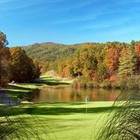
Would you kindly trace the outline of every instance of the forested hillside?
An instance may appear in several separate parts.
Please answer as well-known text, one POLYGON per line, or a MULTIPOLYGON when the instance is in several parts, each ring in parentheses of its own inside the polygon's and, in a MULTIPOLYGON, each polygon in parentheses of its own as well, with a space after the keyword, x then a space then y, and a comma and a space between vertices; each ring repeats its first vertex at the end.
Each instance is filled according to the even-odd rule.
POLYGON ((54 70, 58 73, 63 77, 79 77, 79 81, 77 82, 81 84, 81 85, 101 87, 106 87, 110 88, 111 87, 118 88, 126 86, 126 82, 128 85, 131 81, 131 86, 133 82, 132 81, 139 81, 140 75, 140 41, 132 41, 129 43, 119 42, 113 41, 115 42, 97 43, 85 43, 74 45, 66 45, 51 43, 34 44, 23 48, 30 57, 39 61, 42 68, 44 72, 48 71, 49 70, 54 70), (137 80, 136 79, 134 80, 133 78, 137 78, 137 80))
POLYGON ((29 56, 34 59, 37 59, 39 61, 53 61, 58 59, 62 59, 68 56, 74 52, 76 50, 77 50, 78 47, 82 45, 77 44, 73 45, 70 45, 58 44, 56 43, 48 42, 46 43, 35 43, 35 44, 24 47, 22 47, 26 52, 28 56, 29 56))

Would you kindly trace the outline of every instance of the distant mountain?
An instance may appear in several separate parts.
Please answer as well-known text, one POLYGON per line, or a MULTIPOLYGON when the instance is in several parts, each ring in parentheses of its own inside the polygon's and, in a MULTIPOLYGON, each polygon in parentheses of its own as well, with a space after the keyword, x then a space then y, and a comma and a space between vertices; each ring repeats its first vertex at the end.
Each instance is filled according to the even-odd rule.
POLYGON ((82 45, 82 44, 67 45, 55 43, 49 42, 45 42, 47 43, 36 43, 32 45, 26 46, 22 46, 22 50, 23 49, 26 51, 27 55, 34 59, 36 59, 40 61, 53 61, 58 59, 62 59, 70 55, 76 50, 78 50, 76 49, 82 45))

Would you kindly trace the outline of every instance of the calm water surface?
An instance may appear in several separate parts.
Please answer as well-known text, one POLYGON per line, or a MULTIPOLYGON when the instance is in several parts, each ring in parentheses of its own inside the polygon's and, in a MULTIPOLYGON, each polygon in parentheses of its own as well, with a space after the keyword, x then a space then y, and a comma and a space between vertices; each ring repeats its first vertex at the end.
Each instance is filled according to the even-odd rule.
POLYGON ((114 90, 96 89, 76 89, 68 87, 66 88, 48 88, 40 90, 35 90, 33 94, 33 102, 39 103, 44 102, 84 102, 86 97, 88 97, 88 101, 113 101, 117 98, 121 91, 119 90, 114 90))

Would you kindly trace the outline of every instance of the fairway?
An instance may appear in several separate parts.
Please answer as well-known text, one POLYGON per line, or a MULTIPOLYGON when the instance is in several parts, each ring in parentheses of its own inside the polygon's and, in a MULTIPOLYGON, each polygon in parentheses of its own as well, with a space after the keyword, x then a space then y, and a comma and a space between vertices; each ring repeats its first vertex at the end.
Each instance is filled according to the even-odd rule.
POLYGON ((112 106, 113 102, 109 101, 106 102, 102 101, 100 102, 96 102, 80 103, 58 103, 60 102, 53 103, 35 104, 27 105, 23 105, 21 106, 24 112, 25 114, 25 112, 29 114, 36 115, 40 118, 44 120, 49 127, 50 129, 48 137, 48 139, 67 140, 94 140, 94 138, 99 128, 100 130, 106 118, 107 119, 108 112, 114 109, 112 106), (55 134, 55 139, 54 137, 55 134))

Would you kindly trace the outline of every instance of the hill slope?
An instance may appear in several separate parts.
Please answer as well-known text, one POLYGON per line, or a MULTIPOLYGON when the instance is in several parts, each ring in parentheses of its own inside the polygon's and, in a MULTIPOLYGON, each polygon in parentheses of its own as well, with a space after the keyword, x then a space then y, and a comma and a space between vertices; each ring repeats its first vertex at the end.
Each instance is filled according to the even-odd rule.
POLYGON ((34 59, 36 59, 40 61, 53 61, 58 59, 62 59, 68 56, 74 52, 74 51, 78 49, 77 48, 81 46, 81 44, 67 45, 54 43, 50 42, 45 42, 47 43, 35 43, 35 44, 23 47, 21 48, 24 49, 26 51, 27 55, 34 59))

